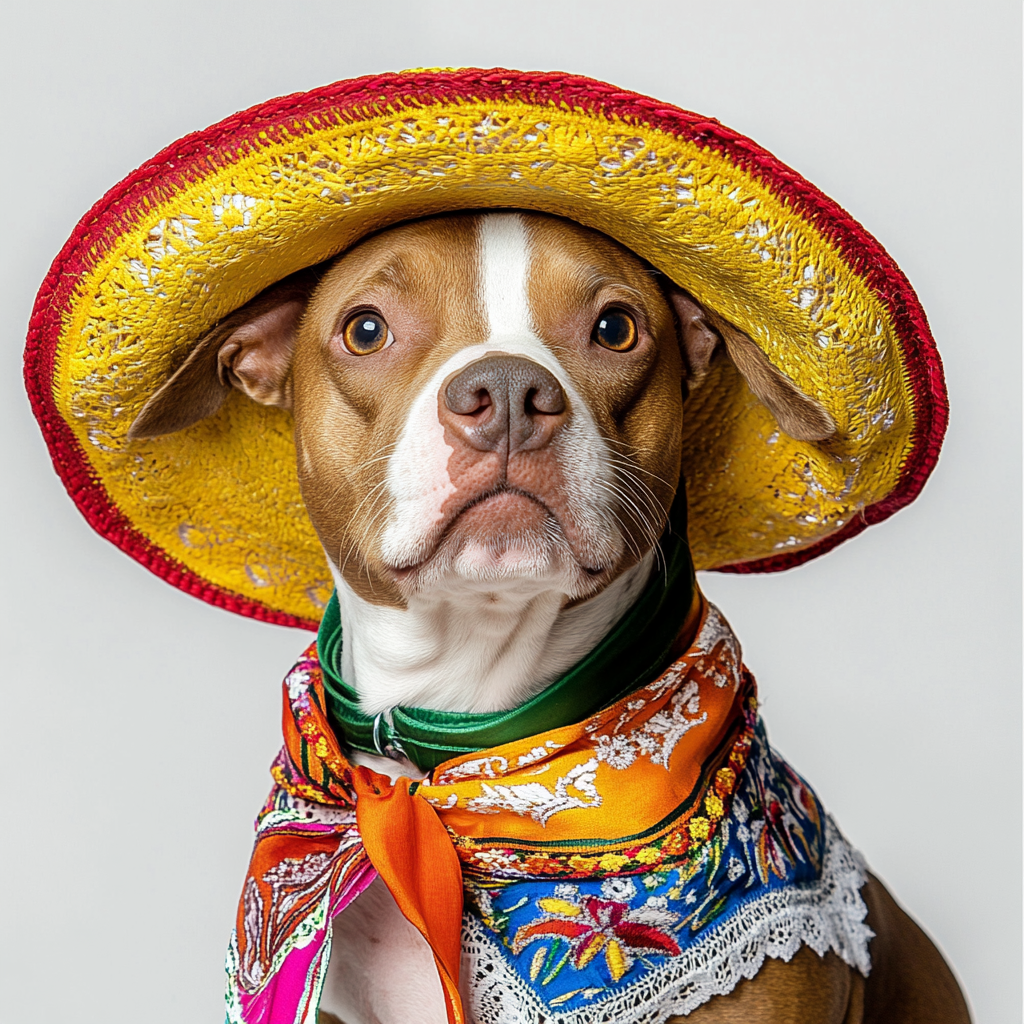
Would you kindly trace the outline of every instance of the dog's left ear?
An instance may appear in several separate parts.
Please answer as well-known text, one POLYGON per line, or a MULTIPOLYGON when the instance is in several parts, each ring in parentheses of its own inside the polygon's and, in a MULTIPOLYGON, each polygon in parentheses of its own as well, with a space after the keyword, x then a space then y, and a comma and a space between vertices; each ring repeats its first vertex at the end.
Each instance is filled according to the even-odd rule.
POLYGON ((234 387, 260 404, 291 408, 291 357, 299 323, 318 278, 314 269, 292 275, 261 293, 244 306, 224 318, 200 339, 179 368, 147 401, 129 429, 128 440, 148 438, 179 431, 215 413, 234 387))
POLYGON ((759 347, 747 336, 715 313, 702 307, 691 295, 673 286, 669 291, 669 298, 677 315, 688 386, 698 385, 707 374, 713 357, 723 350, 737 368, 750 389, 774 416, 780 428, 794 439, 816 441, 824 440, 835 433, 836 425, 832 417, 820 403, 802 392, 790 378, 771 363, 759 347))

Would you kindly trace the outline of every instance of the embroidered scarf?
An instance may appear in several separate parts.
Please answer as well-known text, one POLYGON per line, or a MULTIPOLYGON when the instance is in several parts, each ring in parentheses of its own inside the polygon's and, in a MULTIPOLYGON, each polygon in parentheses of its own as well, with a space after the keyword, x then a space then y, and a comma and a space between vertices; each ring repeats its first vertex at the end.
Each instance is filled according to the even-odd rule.
POLYGON ((803 941, 821 953, 830 948, 867 974, 868 965, 862 869, 808 786, 770 749, 757 715, 754 679, 741 664, 739 644, 717 609, 705 604, 695 642, 657 678, 579 722, 446 760, 420 782, 390 779, 348 761, 328 721, 323 677, 313 644, 284 682, 284 747, 271 769, 276 784, 258 819, 256 841, 228 956, 227 1019, 230 1024, 313 1024, 330 951, 330 923, 379 873, 404 914, 430 944, 442 983, 449 1023, 515 1024, 518 1020, 654 1022, 688 1010, 757 971, 765 955, 790 957, 803 941), (462 949, 468 957, 473 1005, 468 1014, 458 995, 462 949))

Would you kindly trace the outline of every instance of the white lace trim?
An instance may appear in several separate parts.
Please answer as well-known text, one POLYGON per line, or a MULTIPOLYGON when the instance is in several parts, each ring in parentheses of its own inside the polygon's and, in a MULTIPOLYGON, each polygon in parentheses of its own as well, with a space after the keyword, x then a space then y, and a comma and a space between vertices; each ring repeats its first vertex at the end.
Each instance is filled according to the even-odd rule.
POLYGON ((829 817, 826 823, 826 850, 822 875, 815 884, 772 891, 744 905, 681 954, 668 960, 630 985, 586 1006, 560 1012, 546 1007, 527 984, 509 966, 493 938, 479 919, 466 914, 463 933, 463 989, 469 988, 472 1017, 477 1024, 601 1024, 661 1024, 672 1015, 687 1014, 716 995, 729 994, 742 979, 755 977, 767 956, 789 961, 803 943, 822 955, 830 949, 867 977, 870 967, 868 944, 874 934, 863 921, 868 910, 859 892, 866 880, 864 863, 829 817))

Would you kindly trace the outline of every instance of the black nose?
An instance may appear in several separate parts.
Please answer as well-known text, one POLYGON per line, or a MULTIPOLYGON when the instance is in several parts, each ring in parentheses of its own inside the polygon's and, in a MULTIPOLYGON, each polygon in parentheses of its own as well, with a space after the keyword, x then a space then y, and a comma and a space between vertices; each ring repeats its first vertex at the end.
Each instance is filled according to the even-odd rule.
POLYGON ((483 452, 505 449, 509 452, 539 449, 549 442, 566 417, 566 404, 564 392, 554 375, 533 360, 518 356, 495 355, 486 357, 469 365, 450 381, 444 390, 444 408, 441 412, 448 425, 460 433, 471 446, 483 452))

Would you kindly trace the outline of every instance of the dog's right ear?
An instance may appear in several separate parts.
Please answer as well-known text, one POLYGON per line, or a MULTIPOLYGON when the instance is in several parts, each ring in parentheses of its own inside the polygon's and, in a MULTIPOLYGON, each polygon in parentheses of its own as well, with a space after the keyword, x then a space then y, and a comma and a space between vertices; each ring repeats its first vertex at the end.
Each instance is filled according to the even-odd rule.
POLYGON ((147 401, 129 429, 128 440, 142 439, 177 432, 213 414, 219 409, 233 386, 259 403, 286 408, 291 408, 291 362, 298 326, 319 276, 313 270, 305 270, 284 279, 229 315, 202 337, 176 372, 147 401))

